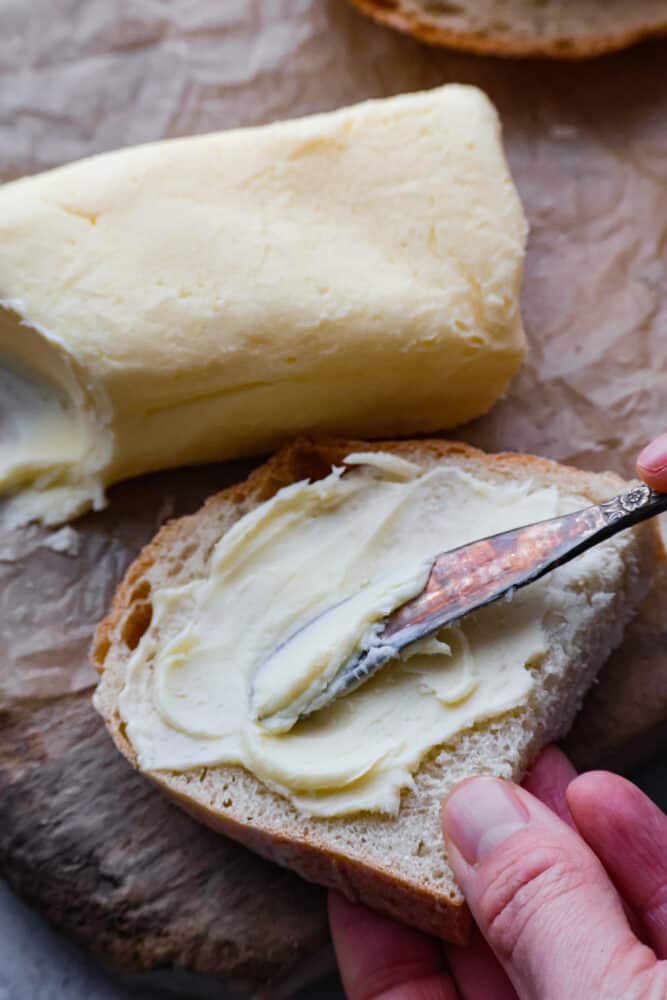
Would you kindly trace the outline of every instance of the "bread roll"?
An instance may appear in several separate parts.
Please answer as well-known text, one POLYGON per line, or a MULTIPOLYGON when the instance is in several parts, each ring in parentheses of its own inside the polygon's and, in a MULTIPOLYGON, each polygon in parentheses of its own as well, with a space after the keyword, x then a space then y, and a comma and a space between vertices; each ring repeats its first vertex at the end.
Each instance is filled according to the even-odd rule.
POLYGON ((577 0, 576 4, 568 0, 448 0, 351 0, 354 6, 378 22, 414 36, 427 43, 473 52, 506 56, 583 59, 620 49, 647 38, 663 36, 667 31, 667 9, 663 0, 604 0, 577 0))

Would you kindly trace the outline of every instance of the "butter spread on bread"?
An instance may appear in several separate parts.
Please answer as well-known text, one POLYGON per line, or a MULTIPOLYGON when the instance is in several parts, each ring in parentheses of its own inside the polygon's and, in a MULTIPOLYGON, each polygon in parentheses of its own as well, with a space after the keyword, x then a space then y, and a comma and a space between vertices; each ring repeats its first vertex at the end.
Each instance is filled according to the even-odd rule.
POLYGON ((240 764, 307 814, 332 817, 365 810, 396 814, 402 790, 412 786, 412 775, 430 749, 456 739, 461 730, 524 705, 531 696, 532 678, 548 651, 544 621, 576 616, 583 594, 611 587, 619 572, 621 543, 615 538, 518 593, 511 602, 496 603, 413 648, 362 688, 320 712, 296 722, 301 707, 324 687, 349 655, 369 641, 375 622, 423 588, 434 555, 478 538, 586 506, 586 498, 523 479, 493 484, 445 462, 426 470, 383 452, 351 456, 351 468, 336 467, 323 480, 296 482, 246 514, 217 542, 202 579, 153 593, 153 624, 131 657, 118 706, 143 771, 178 770, 221 764, 240 764), (333 619, 326 615, 306 630, 306 642, 290 644, 291 655, 266 660, 288 636, 341 600, 333 619), (282 724, 267 728, 260 717, 277 719, 282 724))
POLYGON ((0 366, 20 400, 0 444, 0 492, 12 493, 8 513, 16 522, 37 518, 53 524, 102 504, 108 484, 155 469, 261 453, 305 429, 374 436, 422 432, 454 426, 489 409, 521 363, 525 346, 518 301, 527 226, 502 151, 498 116, 486 96, 474 87, 453 85, 272 125, 157 143, 103 155, 0 187, 0 366), (43 434, 49 424, 58 443, 45 454, 43 434))

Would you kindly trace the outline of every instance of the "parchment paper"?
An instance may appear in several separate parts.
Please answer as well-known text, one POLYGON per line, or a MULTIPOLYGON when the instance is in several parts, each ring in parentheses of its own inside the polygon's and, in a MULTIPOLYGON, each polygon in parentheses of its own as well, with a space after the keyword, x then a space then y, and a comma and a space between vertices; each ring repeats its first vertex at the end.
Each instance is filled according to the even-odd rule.
MULTIPOLYGON (((272 120, 450 81, 473 82, 485 88, 502 112, 508 156, 532 227, 522 302, 530 343, 529 359, 507 396, 489 416, 458 432, 461 437, 489 449, 510 448, 535 452, 597 470, 608 467, 629 475, 637 448, 667 424, 667 84, 665 44, 656 43, 585 65, 522 63, 472 57, 431 49, 365 21, 342 0, 143 0, 5 0, 0 6, 0 177, 8 179, 97 152, 144 141, 272 120)), ((91 633, 128 561, 168 515, 195 508, 207 492, 240 476, 238 466, 156 476, 114 490, 110 509, 53 534, 34 527, 0 538, 0 699, 56 696, 92 683, 86 652, 91 633)), ((667 699, 665 679, 657 698, 667 699)))

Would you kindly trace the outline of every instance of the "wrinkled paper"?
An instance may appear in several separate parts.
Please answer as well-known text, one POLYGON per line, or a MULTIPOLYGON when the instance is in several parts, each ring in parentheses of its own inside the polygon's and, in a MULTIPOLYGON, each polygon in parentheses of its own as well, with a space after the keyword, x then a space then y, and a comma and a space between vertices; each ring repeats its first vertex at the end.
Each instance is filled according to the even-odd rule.
MULTIPOLYGON (((94 153, 141 142, 275 120, 452 81, 476 83, 487 91, 501 112, 508 158, 531 225, 523 298, 530 352, 523 370, 491 414, 458 432, 460 437, 484 448, 526 450, 594 470, 611 469, 630 476, 638 448, 667 425, 667 102, 666 45, 655 43, 582 65, 483 59, 430 48, 371 24, 339 0, 121 0, 112 4, 104 0, 5 0, 0 7, 0 178, 7 180, 94 153)), ((22 697, 52 697, 90 685, 94 676, 86 658, 91 635, 129 561, 166 518, 196 508, 207 494, 238 479, 250 468, 248 463, 164 473, 112 489, 110 508, 53 532, 34 526, 0 536, 0 702, 22 697)), ((653 604, 636 626, 642 638, 642 672, 651 679, 651 709, 657 720, 667 717, 667 653, 662 616, 653 604)), ((615 670, 616 708, 627 697, 636 642, 628 642, 615 670)))

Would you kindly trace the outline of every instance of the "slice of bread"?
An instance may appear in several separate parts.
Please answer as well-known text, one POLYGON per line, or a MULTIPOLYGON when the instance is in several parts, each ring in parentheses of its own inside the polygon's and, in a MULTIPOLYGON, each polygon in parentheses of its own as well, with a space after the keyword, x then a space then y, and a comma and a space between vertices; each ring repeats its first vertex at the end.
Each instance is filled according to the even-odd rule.
POLYGON ((659 36, 667 32, 667 8, 663 0, 635 0, 631 3, 621 0, 579 0, 575 3, 570 0, 351 0, 354 6, 377 22, 414 36, 427 43, 478 53, 511 56, 583 59, 623 48, 648 37, 659 36))
MULTIPOLYGON (((196 818, 310 880, 332 887, 423 930, 455 942, 465 942, 470 918, 446 861, 439 823, 439 805, 444 795, 463 777, 481 773, 519 779, 540 748, 567 733, 587 688, 612 649, 620 642, 625 624, 649 586, 659 552, 657 534, 650 523, 623 534, 618 576, 604 594, 582 595, 583 611, 576 622, 549 623, 549 654, 536 675, 528 704, 466 731, 453 743, 434 749, 422 763, 416 775, 414 791, 404 792, 397 818, 371 814, 320 820, 304 815, 241 767, 223 766, 193 769, 183 773, 152 773, 148 776, 196 818)), ((151 625, 151 594, 166 586, 176 586, 202 577, 207 571, 207 561, 217 541, 239 518, 293 481, 322 478, 351 451, 388 450, 427 468, 436 463, 450 463, 493 483, 528 479, 537 486, 556 485, 565 492, 598 502, 620 491, 626 484, 613 474, 591 475, 538 458, 513 454, 488 455, 462 444, 437 441, 391 443, 321 442, 301 440, 283 450, 242 483, 211 497, 198 513, 167 524, 129 569, 109 614, 97 630, 92 657, 102 676, 94 699, 119 749, 136 765, 136 756, 118 709, 118 696, 124 685, 129 657, 151 625)))

